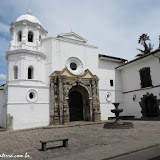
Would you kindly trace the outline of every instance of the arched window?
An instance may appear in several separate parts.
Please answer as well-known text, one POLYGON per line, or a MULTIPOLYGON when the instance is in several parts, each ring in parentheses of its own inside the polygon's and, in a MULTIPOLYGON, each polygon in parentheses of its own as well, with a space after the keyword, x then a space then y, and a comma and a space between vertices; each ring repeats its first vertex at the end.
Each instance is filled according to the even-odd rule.
POLYGON ((40 34, 39 37, 39 43, 41 46, 41 39, 42 39, 40 34))
POLYGON ((19 31, 18 33, 18 37, 17 35, 18 42, 21 42, 22 40, 22 31, 19 31))
POLYGON ((14 66, 14 79, 18 79, 18 67, 16 66, 14 66))
POLYGON ((28 70, 28 79, 33 79, 34 72, 33 67, 29 67, 28 70))
POLYGON ((28 42, 33 42, 33 33, 34 32, 30 31, 28 33, 28 42))
POLYGON ((41 35, 39 35, 39 42, 41 42, 41 35))

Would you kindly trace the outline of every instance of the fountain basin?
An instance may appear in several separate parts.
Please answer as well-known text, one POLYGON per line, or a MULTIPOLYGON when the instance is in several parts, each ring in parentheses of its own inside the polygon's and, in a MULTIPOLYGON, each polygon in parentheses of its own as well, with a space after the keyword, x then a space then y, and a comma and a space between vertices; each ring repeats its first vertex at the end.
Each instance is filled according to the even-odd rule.
POLYGON ((114 113, 118 113, 123 112, 123 109, 111 109, 111 112, 114 113))
POLYGON ((115 116, 116 120, 113 122, 107 122, 105 123, 103 128, 106 129, 122 129, 133 128, 133 124, 130 122, 123 122, 119 121, 119 113, 124 111, 122 110, 124 109, 118 109, 118 107, 120 103, 119 103, 115 102, 117 103, 112 103, 115 107, 115 109, 112 109, 111 112, 115 114, 115 116))
POLYGON ((117 123, 111 122, 107 122, 105 123, 103 128, 106 129, 126 129, 133 128, 133 124, 130 122, 122 122, 118 121, 117 123))

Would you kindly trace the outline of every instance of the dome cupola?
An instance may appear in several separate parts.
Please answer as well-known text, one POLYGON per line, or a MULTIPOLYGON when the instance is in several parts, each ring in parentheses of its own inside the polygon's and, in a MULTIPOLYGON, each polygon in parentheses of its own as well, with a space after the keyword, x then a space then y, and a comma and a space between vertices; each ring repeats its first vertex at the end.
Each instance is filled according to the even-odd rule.
POLYGON ((31 11, 29 10, 25 15, 21 15, 21 16, 17 18, 15 22, 11 23, 10 30, 11 35, 12 39, 10 43, 8 51, 16 50, 25 49, 33 51, 41 51, 42 49, 42 41, 46 36, 48 32, 43 27, 41 23, 36 17, 32 15, 31 11))
POLYGON ((33 23, 37 24, 42 25, 38 19, 34 16, 32 14, 30 10, 24 15, 21 15, 20 18, 19 16, 15 22, 28 21, 32 23, 33 23))

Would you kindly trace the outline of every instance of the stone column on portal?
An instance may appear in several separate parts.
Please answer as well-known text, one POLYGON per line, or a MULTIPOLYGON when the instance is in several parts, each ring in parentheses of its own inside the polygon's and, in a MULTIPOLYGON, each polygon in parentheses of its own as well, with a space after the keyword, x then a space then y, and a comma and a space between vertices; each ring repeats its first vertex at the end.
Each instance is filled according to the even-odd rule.
POLYGON ((54 81, 55 80, 51 79, 50 93, 50 125, 54 124, 53 123, 54 109, 54 81))
POLYGON ((58 95, 57 96, 58 92, 58 86, 56 85, 58 85, 57 81, 57 77, 55 78, 54 79, 54 105, 53 103, 54 107, 54 124, 56 125, 60 124, 59 121, 60 123, 59 114, 60 114, 59 111, 58 95))
POLYGON ((60 124, 61 124, 65 123, 63 121, 63 78, 61 77, 59 77, 59 109, 60 113, 59 111, 60 120, 60 124))
POLYGON ((92 103, 93 105, 92 101, 92 97, 89 97, 89 101, 90 113, 90 121, 93 121, 93 112, 92 103))
POLYGON ((95 80, 92 80, 91 84, 92 86, 92 101, 93 115, 93 121, 96 121, 97 110, 96 97, 96 89, 95 80))
POLYGON ((64 123, 68 123, 69 121, 69 98, 67 97, 65 98, 64 107, 64 123))
POLYGON ((100 109, 100 105, 99 96, 99 92, 98 81, 96 81, 96 95, 97 109, 97 118, 96 116, 97 120, 95 121, 99 121, 100 119, 101 114, 100 109))
POLYGON ((68 95, 67 90, 68 92, 67 88, 68 84, 67 86, 66 81, 65 83, 63 79, 64 84, 63 87, 63 117, 64 115, 63 119, 64 123, 68 123, 69 121, 69 103, 68 105, 69 101, 68 95))

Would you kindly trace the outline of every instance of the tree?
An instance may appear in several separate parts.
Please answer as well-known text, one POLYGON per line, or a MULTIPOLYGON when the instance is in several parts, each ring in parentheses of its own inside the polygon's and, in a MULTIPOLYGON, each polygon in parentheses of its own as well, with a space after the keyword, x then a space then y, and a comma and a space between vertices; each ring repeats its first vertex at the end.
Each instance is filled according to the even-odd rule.
POLYGON ((153 46, 155 46, 150 44, 152 43, 147 44, 146 41, 150 41, 150 39, 148 35, 147 34, 143 34, 139 37, 138 44, 141 44, 144 48, 144 50, 140 49, 136 49, 139 50, 141 53, 137 55, 136 56, 136 57, 140 57, 151 52, 153 50, 153 46))

